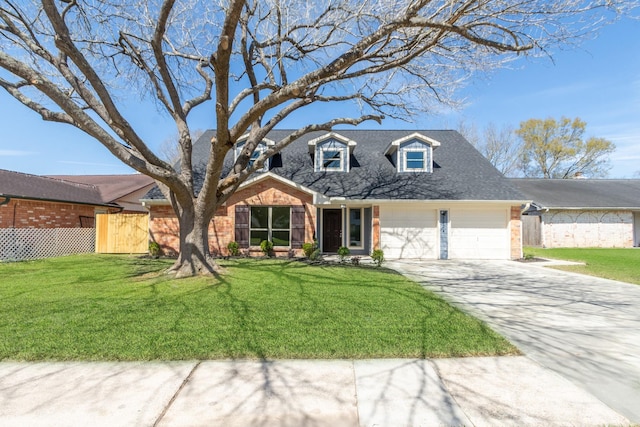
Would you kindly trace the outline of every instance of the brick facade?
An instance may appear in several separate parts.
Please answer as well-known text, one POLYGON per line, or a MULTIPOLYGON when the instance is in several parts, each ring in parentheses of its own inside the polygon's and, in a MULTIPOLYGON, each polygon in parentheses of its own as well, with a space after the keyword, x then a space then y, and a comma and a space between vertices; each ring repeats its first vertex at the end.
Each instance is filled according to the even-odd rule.
POLYGON ((551 248, 558 247, 616 247, 629 248, 634 246, 634 221, 633 212, 629 211, 583 210, 551 210, 542 215, 542 246, 551 248))
POLYGON ((523 257, 522 250, 522 232, 521 209, 519 206, 512 206, 510 210, 510 251, 511 259, 519 259, 523 257))
MULTIPOLYGON (((227 244, 235 240, 235 205, 262 206, 291 206, 302 205, 305 209, 305 241, 310 243, 314 239, 316 219, 316 211, 313 205, 313 196, 307 193, 273 178, 266 178, 239 190, 228 200, 226 204, 218 209, 209 227, 209 248, 212 254, 219 255, 228 255, 227 244)), ((150 211, 150 235, 153 240, 160 244, 165 254, 177 254, 179 250, 179 224, 171 206, 151 206, 150 211)), ((275 256, 289 256, 289 248, 274 248, 275 256)), ((262 253, 259 247, 249 247, 249 255, 261 255, 262 253)), ((293 255, 298 256, 302 254, 301 249, 295 249, 293 255)))
POLYGON ((0 205, 0 228, 79 228, 83 227, 88 228, 93 227, 95 214, 96 206, 57 202, 50 202, 35 200, 15 199, 11 199, 8 204, 0 205))

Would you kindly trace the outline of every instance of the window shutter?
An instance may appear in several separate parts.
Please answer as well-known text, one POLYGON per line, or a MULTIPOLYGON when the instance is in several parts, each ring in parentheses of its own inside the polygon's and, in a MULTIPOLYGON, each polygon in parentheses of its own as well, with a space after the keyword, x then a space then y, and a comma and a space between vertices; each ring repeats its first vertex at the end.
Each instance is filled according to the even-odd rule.
POLYGON ((241 248, 249 248, 249 227, 250 207, 246 205, 236 205, 235 210, 235 240, 241 248))
POLYGON ((301 248, 304 242, 305 234, 305 208, 303 205, 291 206, 291 249, 297 249, 301 248))

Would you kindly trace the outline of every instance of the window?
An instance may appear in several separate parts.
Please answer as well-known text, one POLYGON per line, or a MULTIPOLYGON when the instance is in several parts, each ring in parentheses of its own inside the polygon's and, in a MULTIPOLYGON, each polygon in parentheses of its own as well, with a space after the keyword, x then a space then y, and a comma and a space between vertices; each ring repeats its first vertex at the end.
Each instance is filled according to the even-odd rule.
POLYGON ((251 207, 250 226, 250 246, 259 246, 262 241, 269 240, 276 246, 290 246, 290 207, 279 207, 256 206, 251 207))
POLYGON ((350 155, 354 148, 356 143, 347 139, 335 135, 331 137, 326 136, 308 142, 310 151, 314 156, 314 171, 319 172, 323 172, 327 171, 334 172, 348 172, 350 167, 350 155))
POLYGON ((409 171, 412 170, 417 170, 421 171, 425 170, 425 151, 406 151, 405 160, 405 170, 409 171))
POLYGON ((398 172, 433 172, 433 150, 441 145, 439 141, 417 133, 415 133, 393 141, 389 145, 384 153, 391 162, 397 169, 398 172))
POLYGON ((349 247, 354 248, 362 248, 362 224, 363 226, 362 217, 362 209, 358 208, 350 208, 349 211, 349 247))
POLYGON ((343 170, 343 156, 342 158, 343 150, 326 149, 321 151, 321 170, 343 170))
MULTIPOLYGON (((248 168, 253 166, 253 164, 256 160, 267 148, 266 144, 262 141, 255 149, 251 154, 249 161, 247 165, 248 168)), ((244 142, 237 144, 235 148, 234 156, 234 160, 236 162, 244 147, 244 142)), ((268 171, 269 159, 264 164, 263 168, 257 170, 257 172, 264 172, 268 171)))

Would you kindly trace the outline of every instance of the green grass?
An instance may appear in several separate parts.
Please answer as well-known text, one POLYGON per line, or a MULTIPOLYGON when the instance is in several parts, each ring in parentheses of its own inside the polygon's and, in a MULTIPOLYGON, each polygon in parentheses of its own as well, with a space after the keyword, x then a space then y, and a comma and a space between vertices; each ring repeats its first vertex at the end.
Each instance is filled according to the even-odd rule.
POLYGON ((640 284, 640 249, 628 248, 624 249, 608 248, 563 248, 545 249, 530 247, 524 248, 525 254, 532 254, 537 257, 549 258, 582 262, 587 264, 580 266, 558 266, 554 268, 621 281, 637 284, 640 284))
POLYGON ((84 255, 21 263, 0 264, 0 360, 180 360, 234 358, 356 358, 433 357, 514 354, 516 349, 481 322, 460 312, 435 295, 397 274, 380 269, 345 266, 311 266, 294 261, 245 259, 221 262, 227 271, 219 278, 204 277, 175 280, 161 273, 172 261, 120 256, 84 255))

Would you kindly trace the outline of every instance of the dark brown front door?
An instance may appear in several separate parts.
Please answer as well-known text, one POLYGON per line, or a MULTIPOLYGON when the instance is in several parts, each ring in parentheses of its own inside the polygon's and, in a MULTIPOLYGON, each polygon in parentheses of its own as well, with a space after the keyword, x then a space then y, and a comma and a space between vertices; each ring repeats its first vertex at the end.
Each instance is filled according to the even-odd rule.
POLYGON ((338 248, 342 245, 342 210, 338 209, 324 209, 322 218, 323 218, 322 226, 323 226, 322 236, 323 240, 323 252, 337 252, 338 248))

